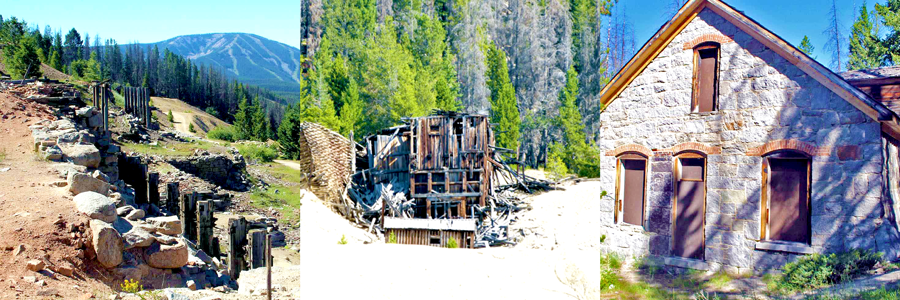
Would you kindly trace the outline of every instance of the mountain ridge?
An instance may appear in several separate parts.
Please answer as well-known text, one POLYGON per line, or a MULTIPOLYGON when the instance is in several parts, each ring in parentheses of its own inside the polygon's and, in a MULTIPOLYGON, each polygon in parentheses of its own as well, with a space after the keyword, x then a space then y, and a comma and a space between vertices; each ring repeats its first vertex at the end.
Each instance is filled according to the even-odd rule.
POLYGON ((220 68, 227 74, 244 83, 266 88, 274 92, 288 96, 299 93, 301 66, 301 53, 298 48, 257 35, 249 33, 232 32, 230 33, 213 33, 182 35, 158 42, 143 44, 149 46, 158 46, 161 52, 165 49, 191 60, 195 63, 220 68))

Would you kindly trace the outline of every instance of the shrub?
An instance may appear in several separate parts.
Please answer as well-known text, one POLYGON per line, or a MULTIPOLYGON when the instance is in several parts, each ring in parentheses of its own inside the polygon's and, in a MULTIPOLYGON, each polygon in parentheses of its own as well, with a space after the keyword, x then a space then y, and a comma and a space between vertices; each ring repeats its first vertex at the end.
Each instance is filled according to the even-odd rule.
POLYGON ((194 127, 193 123, 189 123, 189 128, 188 128, 191 133, 195 133, 196 131, 194 127))
POLYGON ((600 274, 601 276, 600 281, 601 285, 600 286, 601 290, 608 290, 615 289, 616 285, 618 285, 620 281, 617 271, 621 268, 621 261, 619 257, 616 253, 606 253, 601 256, 601 270, 600 274))
POLYGON ((169 109, 167 116, 168 122, 173 123, 174 123, 174 116, 172 111, 170 110, 169 109))
POLYGON ((565 155, 565 150, 563 145, 559 143, 552 143, 549 148, 549 152, 547 162, 547 169, 548 175, 551 180, 557 181, 564 178, 568 173, 569 171, 563 159, 565 155))
POLYGON ((398 243, 397 238, 393 230, 389 233, 388 242, 390 244, 396 244, 398 243))
POLYGON ((221 140, 231 142, 237 141, 236 134, 232 128, 227 126, 217 126, 208 132, 207 135, 208 138, 221 140))
POLYGON ((341 239, 339 240, 338 244, 342 245, 346 245, 348 242, 346 239, 345 235, 342 235, 341 239))
POLYGON ((122 291, 128 293, 135 293, 139 292, 143 290, 143 288, 139 281, 132 279, 130 280, 126 280, 121 284, 120 285, 122 291))
POLYGON ((883 262, 881 254, 867 250, 855 249, 847 252, 828 254, 815 254, 804 257, 787 264, 782 268, 783 274, 776 283, 777 288, 786 291, 800 291, 819 288, 848 281, 867 272, 883 262))
POLYGON ((446 248, 450 248, 452 249, 459 248, 459 246, 457 240, 454 238, 449 238, 449 239, 446 245, 446 248))
POLYGON ((240 153, 246 158, 253 161, 262 162, 270 162, 277 158, 277 153, 274 147, 269 147, 250 144, 245 145, 238 145, 237 147, 240 153))

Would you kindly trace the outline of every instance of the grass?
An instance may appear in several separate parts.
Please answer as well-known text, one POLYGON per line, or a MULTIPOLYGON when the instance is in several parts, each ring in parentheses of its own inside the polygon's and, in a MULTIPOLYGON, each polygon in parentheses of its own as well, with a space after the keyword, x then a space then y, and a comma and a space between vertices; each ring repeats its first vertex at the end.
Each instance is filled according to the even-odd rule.
POLYGON ((129 143, 125 143, 121 146, 124 150, 129 151, 152 155, 177 156, 189 156, 193 153, 194 149, 200 149, 212 152, 216 152, 214 150, 217 145, 204 141, 197 141, 190 143, 181 143, 177 142, 169 143, 160 143, 156 145, 129 143))
POLYGON ((395 231, 390 231, 388 239, 388 244, 396 244, 398 243, 397 238, 394 232, 395 231))
POLYGON ((704 286, 714 288, 721 289, 727 286, 733 279, 728 273, 721 271, 714 274, 708 281, 704 283, 704 286))
POLYGON ((254 191, 249 195, 252 206, 262 209, 274 208, 280 211, 285 224, 294 225, 299 221, 299 215, 296 209, 300 207, 302 197, 300 185, 289 186, 277 185, 272 185, 264 191, 254 191))
POLYGON ((782 269, 782 275, 773 281, 775 290, 781 292, 794 292, 811 290, 845 282, 865 274, 879 265, 885 263, 880 253, 876 253, 869 250, 856 249, 846 252, 827 254, 814 254, 806 256, 785 265, 782 269))
POLYGON ((459 246, 457 240, 454 238, 449 238, 448 242, 446 244, 446 248, 450 248, 452 249, 459 248, 459 246))
POLYGON ((243 145, 237 145, 237 148, 241 154, 246 158, 251 161, 255 161, 261 163, 268 162, 272 162, 278 155, 276 151, 272 148, 259 145, 251 144, 245 144, 243 145))
POLYGON ((0 162, 4 161, 6 159, 7 155, 6 150, 4 149, 0 149, 0 162))
POLYGON ((349 242, 346 240, 346 236, 344 235, 343 234, 341 238, 338 243, 338 244, 345 245, 349 242))
POLYGON ((217 126, 209 131, 207 134, 207 138, 225 141, 230 142, 235 142, 237 139, 237 135, 232 127, 228 126, 217 126))

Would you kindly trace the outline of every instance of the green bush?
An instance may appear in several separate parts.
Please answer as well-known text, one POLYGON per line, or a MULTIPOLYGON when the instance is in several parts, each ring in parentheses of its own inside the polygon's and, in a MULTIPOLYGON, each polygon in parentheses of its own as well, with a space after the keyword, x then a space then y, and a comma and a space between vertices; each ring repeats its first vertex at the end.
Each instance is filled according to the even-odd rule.
POLYGON ((196 131, 194 127, 193 123, 189 123, 189 128, 188 128, 191 133, 195 133, 196 131))
POLYGON ((174 123, 174 116, 172 111, 170 109, 167 115, 168 122, 173 123, 174 123))
POLYGON ((240 153, 246 158, 252 161, 256 161, 262 163, 266 162, 270 162, 277 158, 277 153, 275 147, 271 147, 248 144, 249 145, 238 145, 237 147, 240 153))
POLYGON ((446 244, 446 248, 450 248, 452 249, 459 248, 459 246, 457 240, 454 238, 449 238, 449 239, 446 244))
POLYGON ((600 257, 601 267, 600 277, 601 283, 600 287, 602 291, 615 289, 619 285, 620 281, 618 271, 622 266, 620 257, 615 253, 605 253, 600 257))
POLYGON ((221 140, 231 142, 237 141, 237 137, 232 127, 226 126, 217 126, 208 132, 207 135, 208 138, 221 140))
POLYGON ((338 244, 345 245, 349 242, 346 239, 345 235, 342 235, 341 239, 339 240, 338 244))
POLYGON ((396 244, 398 243, 397 238, 394 232, 395 231, 390 231, 388 239, 388 243, 391 244, 396 244))
POLYGON ((881 253, 876 253, 869 250, 854 249, 848 252, 828 254, 815 254, 803 257, 794 262, 786 264, 782 269, 783 273, 775 285, 780 289, 786 291, 801 291, 819 288, 848 281, 855 277, 862 275, 881 263, 884 263, 881 253))

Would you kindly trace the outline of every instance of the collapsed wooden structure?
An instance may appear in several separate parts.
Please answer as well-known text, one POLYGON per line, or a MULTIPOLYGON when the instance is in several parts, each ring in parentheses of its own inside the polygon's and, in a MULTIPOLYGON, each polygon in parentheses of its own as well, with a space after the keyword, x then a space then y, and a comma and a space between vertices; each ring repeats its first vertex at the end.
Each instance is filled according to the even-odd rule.
POLYGON ((540 182, 510 168, 501 154, 503 149, 495 147, 489 116, 440 112, 431 116, 404 119, 404 125, 384 129, 363 139, 364 147, 323 126, 312 123, 301 123, 299 164, 306 174, 309 189, 334 209, 372 232, 382 232, 386 241, 393 236, 397 243, 445 246, 452 239, 461 247, 472 248, 486 245, 509 244, 505 232, 514 212, 521 207, 515 203, 518 199, 507 191, 518 188, 528 191, 532 188, 550 188, 550 182, 540 182))

